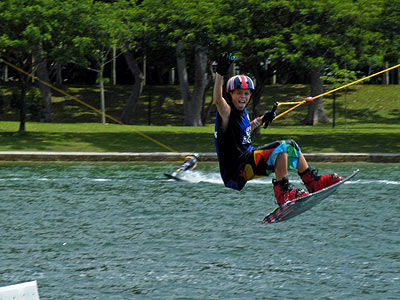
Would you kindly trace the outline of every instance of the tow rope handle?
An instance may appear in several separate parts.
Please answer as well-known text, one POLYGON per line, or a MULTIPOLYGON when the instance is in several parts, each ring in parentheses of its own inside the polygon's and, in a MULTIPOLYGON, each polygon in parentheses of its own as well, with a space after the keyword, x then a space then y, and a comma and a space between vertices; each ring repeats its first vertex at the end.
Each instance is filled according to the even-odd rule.
POLYGON ((272 115, 272 118, 268 118, 265 122, 264 121, 263 128, 267 128, 268 126, 275 118, 273 117, 276 111, 278 106, 279 106, 279 102, 275 102, 273 106, 273 107, 270 112, 269 112, 264 113, 263 119, 265 116, 266 118, 266 114, 268 113, 271 117, 272 115))

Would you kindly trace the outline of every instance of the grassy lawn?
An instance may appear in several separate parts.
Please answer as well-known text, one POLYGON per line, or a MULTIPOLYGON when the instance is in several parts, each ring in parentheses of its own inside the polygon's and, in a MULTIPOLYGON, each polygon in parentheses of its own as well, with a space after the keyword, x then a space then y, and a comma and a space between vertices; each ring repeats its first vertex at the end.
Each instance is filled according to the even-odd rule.
MULTIPOLYGON (((0 151, 35 151, 146 152, 174 150, 180 152, 214 152, 213 131, 215 109, 204 127, 190 127, 180 126, 183 122, 183 105, 177 86, 151 87, 151 91, 145 89, 135 114, 133 125, 100 124, 100 116, 72 100, 55 94, 53 98, 53 111, 54 123, 32 122, 29 114, 25 133, 18 133, 19 124, 17 111, 9 105, 12 86, 0 86, 4 96, 3 112, 0 116, 0 151), (148 121, 149 98, 151 101, 151 126, 146 125, 148 121), (162 147, 159 143, 165 144, 167 148, 162 147)), ((296 139, 304 152, 373 152, 396 153, 400 152, 400 85, 360 85, 348 89, 337 95, 336 102, 336 127, 332 128, 332 123, 309 126, 300 125, 307 112, 306 104, 272 123, 268 129, 261 129, 261 134, 252 138, 255 145, 261 145, 277 139, 290 138, 296 139)), ((300 99, 309 94, 309 86, 299 85, 276 85, 267 87, 259 108, 269 109, 275 101, 290 101, 300 99)), ((117 118, 121 113, 125 99, 129 96, 130 90, 128 86, 107 87, 106 96, 107 113, 117 118)), ((65 86, 65 91, 94 106, 99 108, 99 96, 97 87, 79 87, 65 86)), ((324 97, 324 105, 328 116, 332 118, 332 96, 324 97)), ((248 108, 251 114, 251 102, 248 108)), ((211 99, 208 94, 207 103, 211 99)))
MULTIPOLYGON (((0 151, 10 151, 14 150, 29 151, 52 151, 127 152, 141 152, 170 151, 142 136, 144 134, 178 152, 214 152, 213 125, 202 127, 161 126, 119 125, 113 124, 105 125, 94 123, 58 124, 27 123, 27 133, 17 133, 19 122, 0 122, 0 151)), ((261 145, 278 139, 293 138, 297 140, 304 152, 378 152, 393 153, 400 152, 400 125, 383 125, 375 124, 372 128, 358 124, 353 124, 350 129, 335 129, 325 126, 312 127, 304 126, 271 127, 267 129, 262 129, 261 134, 253 139, 254 145, 261 145)))

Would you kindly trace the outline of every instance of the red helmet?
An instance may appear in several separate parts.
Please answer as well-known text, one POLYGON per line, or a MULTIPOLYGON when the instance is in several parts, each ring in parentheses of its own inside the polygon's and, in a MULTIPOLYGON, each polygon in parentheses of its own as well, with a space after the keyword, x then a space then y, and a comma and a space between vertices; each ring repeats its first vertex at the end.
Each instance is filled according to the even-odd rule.
POLYGON ((254 91, 255 87, 253 81, 248 76, 244 75, 237 75, 232 77, 228 80, 226 90, 228 93, 231 92, 236 89, 249 89, 252 91, 254 91))

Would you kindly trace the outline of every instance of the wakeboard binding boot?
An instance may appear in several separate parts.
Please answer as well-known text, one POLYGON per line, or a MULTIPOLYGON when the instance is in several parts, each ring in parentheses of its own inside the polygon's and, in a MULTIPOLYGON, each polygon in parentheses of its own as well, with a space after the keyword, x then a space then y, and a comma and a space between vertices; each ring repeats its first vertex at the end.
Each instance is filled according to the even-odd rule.
POLYGON ((303 189, 297 188, 297 189, 291 184, 290 184, 287 176, 285 176, 282 180, 278 181, 274 178, 272 181, 274 188, 274 192, 277 204, 280 206, 287 202, 295 200, 298 198, 310 194, 303 189))
POLYGON ((309 193, 313 193, 320 190, 330 186, 342 180, 342 177, 338 176, 335 172, 335 174, 328 174, 321 176, 318 175, 318 170, 315 169, 311 167, 309 167, 302 173, 297 173, 299 174, 309 193))

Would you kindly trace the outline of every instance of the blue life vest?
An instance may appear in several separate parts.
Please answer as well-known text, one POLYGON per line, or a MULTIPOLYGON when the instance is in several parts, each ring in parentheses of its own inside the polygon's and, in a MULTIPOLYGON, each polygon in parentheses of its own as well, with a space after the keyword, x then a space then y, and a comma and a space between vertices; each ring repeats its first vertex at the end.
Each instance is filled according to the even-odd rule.
POLYGON ((225 186, 238 190, 242 189, 246 183, 244 179, 240 176, 243 170, 245 153, 256 149, 251 145, 251 127, 250 120, 247 109, 240 111, 230 104, 231 108, 231 111, 226 132, 221 129, 222 119, 217 110, 217 113, 215 125, 215 142, 216 150, 219 162, 221 176, 224 182, 225 186))

